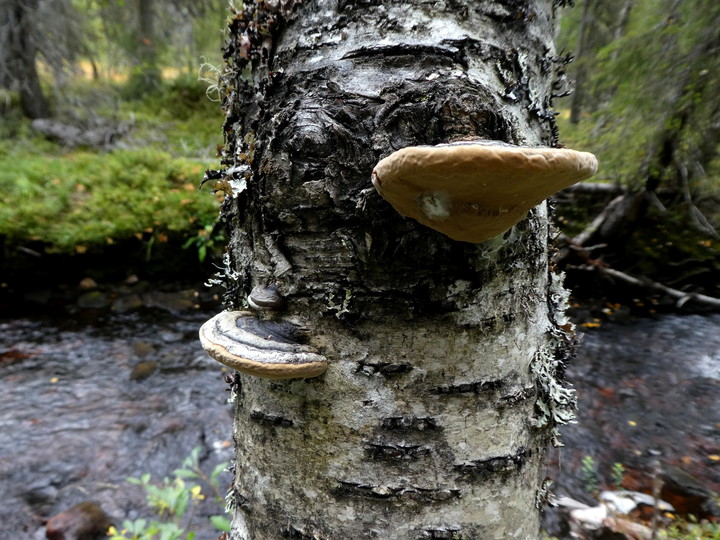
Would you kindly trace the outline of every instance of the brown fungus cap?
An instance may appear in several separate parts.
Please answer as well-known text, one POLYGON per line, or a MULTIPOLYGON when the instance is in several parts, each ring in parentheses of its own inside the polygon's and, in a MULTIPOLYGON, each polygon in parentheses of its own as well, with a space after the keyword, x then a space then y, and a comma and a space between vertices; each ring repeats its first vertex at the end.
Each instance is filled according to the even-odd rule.
POLYGON ((327 368, 327 359, 310 346, 302 344, 297 341, 301 334, 298 327, 288 322, 263 321, 244 311, 225 311, 215 316, 202 325, 199 335, 202 346, 212 358, 235 370, 260 377, 272 379, 305 378, 321 375, 327 368))
POLYGON ((372 173, 372 182, 377 190, 399 213, 445 234, 455 240, 476 243, 490 239, 504 232, 523 219, 529 210, 551 195, 593 175, 597 169, 597 160, 593 154, 566 149, 542 147, 522 147, 494 141, 466 141, 446 145, 407 147, 395 152, 378 163, 372 173))

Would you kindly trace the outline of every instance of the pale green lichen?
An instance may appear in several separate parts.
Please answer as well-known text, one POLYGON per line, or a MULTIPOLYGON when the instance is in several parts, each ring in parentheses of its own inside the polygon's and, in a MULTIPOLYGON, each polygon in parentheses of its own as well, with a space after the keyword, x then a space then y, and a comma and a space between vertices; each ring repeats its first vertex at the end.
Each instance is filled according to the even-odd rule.
POLYGON ((574 422, 577 403, 575 390, 562 382, 561 377, 565 362, 572 355, 575 345, 574 325, 570 322, 565 313, 568 304, 569 292, 562 286, 563 275, 551 271, 548 292, 551 326, 548 332, 548 343, 536 353, 530 366, 531 372, 536 376, 536 384, 539 390, 536 405, 535 427, 540 428, 549 428, 553 446, 562 446, 558 426, 574 422))
POLYGON ((575 422, 576 395, 574 389, 564 386, 557 376, 558 371, 561 366, 561 361, 554 357, 552 346, 538 351, 531 364, 531 371, 536 377, 536 383, 539 389, 539 394, 536 405, 535 427, 540 428, 549 427, 551 431, 552 442, 553 446, 563 446, 559 439, 560 433, 557 426, 575 422))
POLYGON ((335 316, 339 319, 344 315, 350 312, 349 307, 350 301, 352 298, 352 291, 346 288, 344 297, 341 303, 336 303, 335 296, 332 292, 328 297, 327 306, 330 311, 335 311, 335 316))

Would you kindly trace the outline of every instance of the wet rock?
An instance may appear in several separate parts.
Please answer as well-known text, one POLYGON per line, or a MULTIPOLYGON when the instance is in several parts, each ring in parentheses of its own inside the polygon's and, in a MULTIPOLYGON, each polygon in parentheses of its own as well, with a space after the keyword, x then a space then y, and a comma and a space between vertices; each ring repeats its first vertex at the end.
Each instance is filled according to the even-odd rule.
POLYGON ((131 294, 117 297, 112 303, 111 309, 116 312, 120 313, 124 313, 138 309, 143 306, 142 298, 137 294, 131 294))
POLYGON ((164 292, 154 291, 143 295, 143 300, 146 307, 153 307, 162 309, 173 313, 178 312, 186 311, 195 307, 197 292, 194 290, 184 290, 175 292, 164 292))
POLYGON ((79 283, 78 287, 82 290, 87 291, 95 289, 99 286, 93 278, 89 277, 84 277, 79 283))
POLYGON ((130 379, 134 381, 140 381, 145 379, 149 377, 157 370, 158 366, 158 362, 154 360, 146 360, 140 362, 134 366, 132 370, 130 375, 130 379))
POLYGON ((48 540, 97 540, 107 537, 107 531, 111 524, 110 519, 98 505, 92 502, 85 501, 51 518, 46 524, 46 536, 48 540))
POLYGON ((94 290, 85 293, 80 296, 77 301, 77 305, 82 309, 96 309, 105 308, 110 305, 110 299, 108 294, 98 290, 94 290))
POLYGON ((140 358, 144 358, 154 353, 155 353, 155 347, 150 343, 146 341, 137 341, 133 343, 132 347, 134 354, 140 358))
POLYGON ((677 511, 683 514, 690 514, 700 518, 720 517, 720 507, 714 499, 712 491, 706 487, 696 478, 680 468, 669 465, 664 465, 661 477, 663 481, 662 497, 672 503, 677 511))

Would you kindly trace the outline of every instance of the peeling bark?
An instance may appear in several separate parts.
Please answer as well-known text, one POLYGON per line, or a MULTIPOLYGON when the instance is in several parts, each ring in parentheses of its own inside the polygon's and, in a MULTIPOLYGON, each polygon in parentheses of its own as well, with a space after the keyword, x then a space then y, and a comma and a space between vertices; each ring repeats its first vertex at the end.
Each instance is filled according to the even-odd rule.
POLYGON ((540 525, 536 503, 544 449, 562 415, 563 388, 553 379, 566 355, 571 328, 562 317, 563 290, 548 268, 548 215, 544 203, 501 238, 478 245, 454 241, 396 213, 371 187, 370 174, 377 160, 404 146, 483 138, 527 145, 552 145, 556 142, 551 100, 562 76, 563 62, 553 55, 554 6, 550 0, 522 2, 399 1, 292 0, 249 4, 232 18, 225 79, 226 140, 222 171, 210 171, 206 179, 227 193, 223 211, 229 230, 226 307, 238 309, 254 286, 274 286, 284 298, 283 311, 260 315, 289 321, 309 329, 309 343, 331 361, 327 373, 315 379, 276 381, 237 377, 234 434, 237 452, 232 539, 457 538, 536 538, 540 525))

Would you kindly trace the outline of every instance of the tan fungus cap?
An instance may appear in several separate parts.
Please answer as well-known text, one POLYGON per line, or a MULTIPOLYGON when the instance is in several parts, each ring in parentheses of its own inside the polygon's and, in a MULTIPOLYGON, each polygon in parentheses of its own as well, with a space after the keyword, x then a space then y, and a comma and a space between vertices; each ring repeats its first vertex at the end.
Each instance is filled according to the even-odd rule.
POLYGON ((378 163, 372 173, 372 182, 377 190, 399 213, 445 234, 455 240, 477 243, 490 239, 504 232, 523 219, 529 210, 551 195, 593 175, 597 169, 597 160, 593 154, 571 150, 542 147, 521 147, 493 141, 470 141, 443 145, 408 147, 395 152, 378 163))

